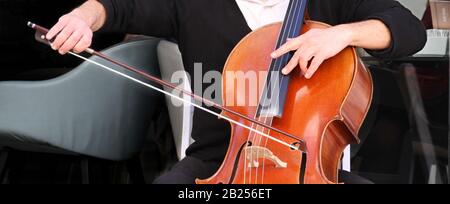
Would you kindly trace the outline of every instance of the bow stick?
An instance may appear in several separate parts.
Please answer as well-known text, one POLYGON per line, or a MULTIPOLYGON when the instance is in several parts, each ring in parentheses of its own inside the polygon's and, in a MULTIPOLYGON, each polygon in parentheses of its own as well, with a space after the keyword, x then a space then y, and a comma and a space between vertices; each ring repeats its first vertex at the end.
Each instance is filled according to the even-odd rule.
MULTIPOLYGON (((87 48, 84 52, 88 53, 94 56, 97 56, 112 63, 135 73, 155 83, 178 91, 198 101, 222 111, 229 113, 252 123, 259 125, 271 131, 273 131, 298 141, 296 144, 289 144, 265 133, 245 125, 239 122, 229 118, 189 101, 146 83, 133 78, 99 63, 86 58, 73 52, 69 52, 70 54, 95 64, 109 71, 111 71, 124 77, 160 92, 192 105, 211 114, 215 115, 228 121, 265 137, 295 150, 299 150, 306 153, 306 144, 303 140, 295 136, 251 118, 242 114, 222 106, 212 101, 196 95, 177 86, 146 73, 136 68, 110 58, 102 53, 91 48, 87 48)), ((28 21, 27 25, 36 31, 35 37, 37 41, 41 42, 48 45, 51 45, 51 41, 47 40, 45 36, 48 32, 48 29, 28 21)))

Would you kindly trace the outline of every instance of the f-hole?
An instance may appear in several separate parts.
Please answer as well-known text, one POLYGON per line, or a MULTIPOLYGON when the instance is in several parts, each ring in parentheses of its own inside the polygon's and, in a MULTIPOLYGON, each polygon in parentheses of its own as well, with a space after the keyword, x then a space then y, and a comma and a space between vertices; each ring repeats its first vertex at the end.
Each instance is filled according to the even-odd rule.
POLYGON ((306 169, 307 157, 307 153, 305 152, 302 153, 301 165, 301 169, 299 178, 299 182, 300 184, 304 184, 304 182, 306 171, 305 173, 306 169))
MULTIPOLYGON (((307 154, 306 152, 302 152, 301 163, 299 179, 299 183, 302 184, 304 184, 305 173, 306 169, 307 154)), ((291 145, 298 148, 297 149, 293 149, 291 146, 291 150, 294 151, 300 151, 301 144, 300 142, 296 142, 291 145)))
POLYGON ((239 162, 239 159, 242 153, 242 149, 243 151, 244 147, 248 147, 252 146, 252 142, 248 141, 247 142, 243 144, 240 148, 238 153, 235 159, 235 162, 233 168, 232 176, 231 176, 229 181, 228 184, 231 184, 235 177, 239 162))

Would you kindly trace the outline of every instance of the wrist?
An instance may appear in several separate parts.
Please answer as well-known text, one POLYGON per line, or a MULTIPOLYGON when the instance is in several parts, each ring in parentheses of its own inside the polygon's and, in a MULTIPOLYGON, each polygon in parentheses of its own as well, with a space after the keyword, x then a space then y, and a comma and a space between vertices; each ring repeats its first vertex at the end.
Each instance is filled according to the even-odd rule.
POLYGON ((74 10, 70 13, 80 18, 94 31, 98 30, 103 25, 105 18, 105 11, 103 5, 96 0, 88 0, 83 4, 79 7, 74 10))
POLYGON ((357 41, 355 35, 356 37, 355 31, 353 30, 355 30, 351 24, 344 24, 337 26, 339 30, 338 32, 340 32, 343 37, 344 41, 349 46, 357 46, 357 41))
POLYGON ((89 16, 86 11, 84 11, 81 7, 79 8, 75 8, 70 14, 75 16, 85 22, 87 25, 92 26, 94 24, 96 16, 89 16))

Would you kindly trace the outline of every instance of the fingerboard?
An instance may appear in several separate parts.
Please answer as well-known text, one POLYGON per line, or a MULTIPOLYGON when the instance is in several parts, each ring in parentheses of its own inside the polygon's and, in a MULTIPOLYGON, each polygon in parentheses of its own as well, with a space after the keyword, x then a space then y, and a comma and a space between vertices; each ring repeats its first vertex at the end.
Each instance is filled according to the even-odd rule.
MULTIPOLYGON (((272 60, 264 89, 257 112, 257 117, 263 116, 266 117, 281 117, 283 113, 288 86, 290 79, 289 75, 284 75, 281 73, 281 69, 286 66, 293 55, 293 51, 275 59, 272 60)), ((288 8, 277 42, 276 47, 277 49, 285 43, 286 43, 288 38, 294 38, 299 36, 303 25, 308 0, 290 0, 288 8)))

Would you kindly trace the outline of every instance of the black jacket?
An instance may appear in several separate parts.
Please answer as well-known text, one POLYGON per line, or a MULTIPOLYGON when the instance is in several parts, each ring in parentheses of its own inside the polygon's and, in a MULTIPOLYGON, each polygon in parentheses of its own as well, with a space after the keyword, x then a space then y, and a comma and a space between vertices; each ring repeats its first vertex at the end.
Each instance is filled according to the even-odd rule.
MULTIPOLYGON (((107 20, 101 31, 114 32, 124 32, 176 39, 179 45, 185 67, 189 74, 193 77, 193 69, 194 63, 202 63, 203 71, 214 70, 221 72, 228 55, 235 45, 247 34, 251 32, 239 8, 234 0, 99 0, 105 7, 107 15, 107 20)), ((384 22, 392 32, 392 44, 388 49, 380 51, 367 51, 372 55, 382 58, 397 58, 413 54, 421 49, 427 40, 424 28, 420 21, 408 10, 396 1, 390 0, 310 0, 309 9, 311 19, 334 25, 370 19, 378 19, 384 22)), ((218 119, 199 110, 195 110, 192 136, 196 142, 188 149, 187 154, 204 160, 215 161, 222 161, 228 147, 230 130, 228 122, 218 119)), ((209 84, 203 84, 205 88, 209 84)))

